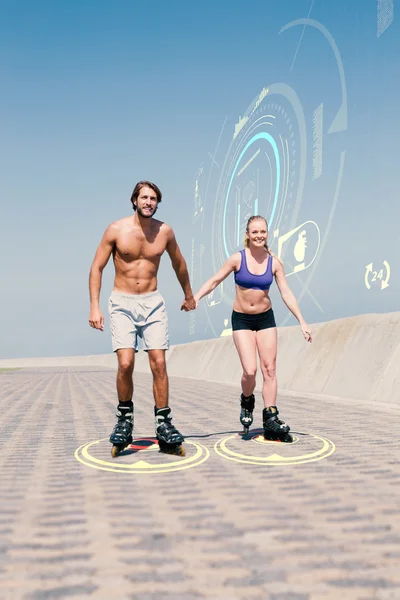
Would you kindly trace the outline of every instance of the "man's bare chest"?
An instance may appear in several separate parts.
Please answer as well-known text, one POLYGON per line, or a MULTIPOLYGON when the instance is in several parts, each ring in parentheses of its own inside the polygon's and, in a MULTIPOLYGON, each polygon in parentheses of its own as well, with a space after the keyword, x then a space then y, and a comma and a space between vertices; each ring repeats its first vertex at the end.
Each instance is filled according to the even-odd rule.
POLYGON ((130 262, 141 259, 154 260, 159 259, 166 249, 166 241, 165 237, 160 235, 147 237, 142 235, 132 234, 123 234, 117 239, 116 246, 116 254, 121 257, 124 261, 130 262))

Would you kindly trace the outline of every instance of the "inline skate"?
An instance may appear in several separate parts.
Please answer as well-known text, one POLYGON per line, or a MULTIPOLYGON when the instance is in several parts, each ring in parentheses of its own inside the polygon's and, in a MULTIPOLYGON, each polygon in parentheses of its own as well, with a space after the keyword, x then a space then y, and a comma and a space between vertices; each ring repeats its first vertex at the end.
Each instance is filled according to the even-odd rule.
POLYGON ((252 393, 250 397, 245 397, 242 392, 240 399, 241 408, 240 417, 240 421, 243 426, 243 434, 247 435, 251 426, 253 422, 253 414, 255 403, 255 398, 252 393))
POLYGON ((283 442, 291 443, 293 439, 292 435, 289 433, 290 427, 282 420, 278 418, 279 411, 276 406, 271 406, 267 408, 264 408, 262 414, 263 420, 264 438, 270 440, 277 440, 283 442))
POLYGON ((170 408, 168 407, 157 409, 155 406, 155 431, 160 451, 169 454, 173 454, 181 456, 185 456, 185 450, 182 445, 184 437, 175 427, 171 422, 172 417, 170 408))
POLYGON ((110 436, 110 441, 113 445, 111 452, 113 458, 117 457, 124 449, 132 443, 132 436, 134 423, 133 404, 132 407, 124 410, 119 406, 118 406, 116 414, 118 420, 110 436))

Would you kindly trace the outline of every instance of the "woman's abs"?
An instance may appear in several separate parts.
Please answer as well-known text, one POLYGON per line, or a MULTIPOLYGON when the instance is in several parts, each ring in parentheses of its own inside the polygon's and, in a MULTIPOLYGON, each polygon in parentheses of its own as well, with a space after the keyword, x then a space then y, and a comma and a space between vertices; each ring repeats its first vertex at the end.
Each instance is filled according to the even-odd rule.
POLYGON ((233 306, 234 311, 249 314, 258 314, 266 311, 270 309, 272 305, 267 291, 248 289, 243 289, 236 285, 236 295, 233 306))

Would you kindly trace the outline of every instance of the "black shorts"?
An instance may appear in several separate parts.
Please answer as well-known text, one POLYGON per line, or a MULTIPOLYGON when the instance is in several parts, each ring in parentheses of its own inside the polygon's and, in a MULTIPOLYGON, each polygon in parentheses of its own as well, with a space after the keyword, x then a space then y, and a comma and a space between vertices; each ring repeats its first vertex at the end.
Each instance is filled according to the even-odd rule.
POLYGON ((233 310, 231 320, 233 331, 242 330, 260 331, 269 328, 276 327, 276 324, 272 307, 265 312, 257 314, 251 314, 241 313, 233 310))

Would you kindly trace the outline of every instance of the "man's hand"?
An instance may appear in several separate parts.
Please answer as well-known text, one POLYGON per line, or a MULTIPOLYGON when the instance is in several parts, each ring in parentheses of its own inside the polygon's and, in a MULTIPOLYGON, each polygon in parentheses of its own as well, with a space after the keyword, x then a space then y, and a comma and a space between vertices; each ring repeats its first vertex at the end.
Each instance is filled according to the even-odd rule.
POLYGON ((186 298, 185 298, 182 304, 181 309, 181 310, 185 310, 187 312, 193 310, 197 307, 197 304, 193 296, 191 296, 186 298))
POLYGON ((102 332, 104 329, 104 317, 99 307, 96 309, 91 309, 89 319, 89 324, 92 328, 101 330, 102 332))

